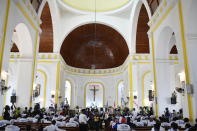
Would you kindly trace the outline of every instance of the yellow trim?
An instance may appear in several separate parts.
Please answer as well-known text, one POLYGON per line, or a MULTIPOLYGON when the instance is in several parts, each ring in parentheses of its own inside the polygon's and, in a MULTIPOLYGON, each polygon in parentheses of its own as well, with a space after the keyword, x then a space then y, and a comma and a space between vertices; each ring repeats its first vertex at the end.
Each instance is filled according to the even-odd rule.
POLYGON ((132 62, 130 62, 128 66, 129 74, 129 79, 130 93, 130 107, 132 110, 134 106, 133 103, 134 105, 133 101, 134 97, 133 99, 133 76, 132 72, 133 74, 132 69, 132 62))
POLYGON ((59 60, 57 64, 56 77, 56 86, 55 99, 55 104, 58 104, 59 91, 60 83, 60 62, 59 60))
MULTIPOLYGON (((151 62, 136 62, 139 64, 151 64, 151 62)), ((133 63, 134 63, 134 62, 133 61, 133 63)))
MULTIPOLYGON (((156 71, 156 67, 155 56, 154 41, 154 33, 166 18, 171 11, 172 11, 173 7, 174 6, 170 6, 158 22, 156 23, 154 27, 151 27, 151 30, 150 30, 152 34, 151 33, 151 38, 152 52, 152 60, 153 68, 154 82, 155 97, 157 97, 157 86, 156 71)), ((156 117, 158 117, 158 99, 156 104, 155 102, 156 117)))
POLYGON ((43 94, 44 98, 43 104, 45 108, 46 106, 46 95, 47 81, 47 76, 46 72, 42 71, 44 70, 38 69, 37 72, 41 72, 39 73, 43 74, 44 78, 44 96, 43 94))
POLYGON ((16 5, 20 11, 21 11, 24 16, 28 21, 30 24, 30 26, 31 24, 33 28, 37 31, 38 31, 38 29, 35 25, 31 18, 30 18, 28 14, 25 10, 24 8, 23 10, 23 8, 20 3, 21 2, 16 2, 16 5))
POLYGON ((70 104, 72 104, 72 94, 73 88, 72 90, 73 86, 73 82, 72 84, 71 80, 67 79, 65 79, 65 81, 69 81, 71 85, 70 96, 70 104))
POLYGON ((0 120, 4 120, 3 116, 0 116, 0 120))
MULTIPOLYGON (((87 9, 78 7, 71 4, 69 4, 73 2, 71 2, 69 3, 68 1, 64 0, 62 0, 62 2, 71 7, 75 9, 81 10, 84 11, 88 11, 92 12, 96 10, 94 9, 87 9)), ((106 9, 101 9, 103 10, 96 9, 97 12, 102 12, 115 10, 120 8, 123 7, 131 1, 129 0, 127 0, 127 1, 119 6, 118 6, 114 8, 106 9)), ((86 3, 89 4, 91 3, 86 3)), ((95 1, 96 1, 97 0, 95 0, 95 1)), ((84 1, 83 0, 83 2, 84 2, 84 1)))
POLYGON ((1 75, 3 61, 4 51, 6 38, 7 32, 8 19, 9 15, 10 4, 10 0, 7 0, 7 4, 6 11, 4 19, 3 32, 4 30, 3 34, 2 39, 0 46, 0 73, 1 75))
POLYGON ((66 71, 67 73, 72 75, 83 76, 91 76, 95 77, 108 76, 114 76, 124 73, 122 72, 111 74, 94 74, 96 75, 90 74, 80 74, 72 72, 69 72, 67 69, 66 71))
POLYGON ((145 89, 144 84, 145 76, 150 73, 152 72, 150 71, 145 72, 142 76, 142 105, 144 108, 145 104, 145 89))
POLYGON ((119 93, 118 92, 118 88, 120 83, 124 81, 123 80, 119 80, 116 86, 116 105, 117 107, 120 106, 118 102, 119 93))
POLYGON ((105 88, 103 83, 99 82, 88 82, 85 84, 84 91, 84 107, 86 107, 86 91, 87 85, 90 85, 88 84, 94 83, 101 84, 103 89, 103 107, 105 103, 105 88))
POLYGON ((35 71, 36 66, 37 54, 38 40, 39 34, 37 30, 36 33, 35 37, 36 36, 34 43, 34 54, 32 68, 32 85, 30 93, 30 98, 31 96, 30 100, 29 107, 32 107, 32 99, 33 87, 34 83, 35 71))
MULTIPOLYGON (((156 66, 155 57, 155 53, 154 44, 155 46, 154 41, 154 37, 152 32, 151 37, 152 50, 152 54, 153 68, 154 82, 154 93, 155 91, 154 95, 158 100, 157 96, 157 80, 156 77, 157 79, 156 72, 156 66)), ((158 101, 157 99, 155 105, 155 111, 157 119, 158 117, 158 101)))
MULTIPOLYGON (((190 84, 190 78, 189 67, 188 62, 187 49, 185 37, 184 21, 182 10, 182 4, 181 0, 179 0, 178 4, 179 18, 180 22, 181 36, 182 43, 183 53, 184 64, 185 70, 186 84, 190 84)), ((189 117, 192 122, 194 120, 193 115, 193 109, 192 100, 192 96, 191 94, 187 94, 188 100, 188 101, 189 117)))
POLYGON ((152 32, 155 32, 157 29, 165 19, 166 18, 173 8, 173 6, 170 6, 167 10, 162 17, 156 24, 152 30, 152 32))
POLYGON ((56 63, 58 61, 39 61, 38 59, 38 63, 56 63))

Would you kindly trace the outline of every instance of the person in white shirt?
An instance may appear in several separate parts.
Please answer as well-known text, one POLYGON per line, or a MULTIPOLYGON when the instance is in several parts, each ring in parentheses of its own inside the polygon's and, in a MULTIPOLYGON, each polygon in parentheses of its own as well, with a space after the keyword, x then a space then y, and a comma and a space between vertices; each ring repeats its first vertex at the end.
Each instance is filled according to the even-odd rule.
POLYGON ((69 122, 67 124, 66 122, 66 127, 78 127, 79 126, 78 122, 73 119, 75 118, 70 118, 69 122))
POLYGON ((126 125, 127 121, 123 121, 125 120, 121 121, 122 123, 117 125, 117 131, 130 131, 130 127, 127 123, 126 125))
POLYGON ((144 123, 140 121, 140 118, 138 118, 137 121, 134 121, 134 124, 138 127, 144 126, 144 123))
POLYGON ((89 117, 88 119, 86 115, 85 114, 85 109, 82 109, 81 114, 79 116, 79 120, 80 126, 79 126, 81 131, 87 131, 88 129, 88 127, 87 123, 89 119, 89 117))
POLYGON ((126 124, 121 124, 117 125, 117 131, 130 131, 130 126, 126 124))
POLYGON ((14 124, 14 120, 13 122, 12 120, 10 125, 6 126, 5 131, 20 131, 20 128, 18 126, 12 125, 14 124))
POLYGON ((48 126, 43 129, 43 131, 65 131, 61 129, 60 129, 56 126, 56 122, 57 121, 53 120, 51 125, 48 126))
POLYGON ((147 126, 154 126, 154 124, 156 124, 154 120, 153 120, 151 117, 149 121, 148 119, 147 126))
POLYGON ((136 117, 137 115, 137 110, 136 112, 135 108, 133 108, 132 113, 133 117, 136 117))
POLYGON ((8 125, 7 127, 6 125, 5 131, 20 131, 20 128, 18 126, 12 125, 8 125))

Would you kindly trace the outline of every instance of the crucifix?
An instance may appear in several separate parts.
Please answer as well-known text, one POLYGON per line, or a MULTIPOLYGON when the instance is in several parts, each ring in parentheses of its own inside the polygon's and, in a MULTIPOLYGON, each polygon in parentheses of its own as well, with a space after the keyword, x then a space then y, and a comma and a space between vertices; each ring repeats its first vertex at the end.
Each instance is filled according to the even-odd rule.
POLYGON ((93 101, 95 102, 96 91, 100 90, 98 88, 97 90, 95 85, 92 85, 93 87, 94 88, 89 90, 92 91, 93 91, 93 101))

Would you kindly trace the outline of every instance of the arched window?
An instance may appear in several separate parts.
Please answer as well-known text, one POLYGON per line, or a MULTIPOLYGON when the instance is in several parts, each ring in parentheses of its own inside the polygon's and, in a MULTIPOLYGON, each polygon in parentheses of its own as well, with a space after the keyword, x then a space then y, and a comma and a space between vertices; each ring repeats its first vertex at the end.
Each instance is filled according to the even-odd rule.
POLYGON ((69 104, 70 106, 71 102, 71 90, 72 86, 70 81, 68 80, 66 80, 65 83, 65 104, 69 104))

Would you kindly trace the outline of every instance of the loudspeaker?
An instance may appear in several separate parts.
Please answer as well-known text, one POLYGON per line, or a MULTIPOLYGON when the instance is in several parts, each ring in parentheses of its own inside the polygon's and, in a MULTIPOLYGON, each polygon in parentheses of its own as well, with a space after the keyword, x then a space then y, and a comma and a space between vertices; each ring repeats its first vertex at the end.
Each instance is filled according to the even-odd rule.
POLYGON ((149 101, 153 101, 153 91, 151 90, 150 89, 148 95, 149 93, 148 97, 149 95, 149 101))
POLYGON ((12 103, 16 103, 16 96, 11 96, 10 102, 12 103))
POLYGON ((190 84, 186 84, 187 93, 189 94, 193 94, 194 90, 193 92, 193 86, 190 84))
POLYGON ((135 94, 134 99, 137 99, 137 96, 135 94))
POLYGON ((171 104, 176 104, 177 102, 176 101, 176 97, 171 97, 171 104))

